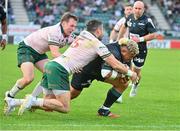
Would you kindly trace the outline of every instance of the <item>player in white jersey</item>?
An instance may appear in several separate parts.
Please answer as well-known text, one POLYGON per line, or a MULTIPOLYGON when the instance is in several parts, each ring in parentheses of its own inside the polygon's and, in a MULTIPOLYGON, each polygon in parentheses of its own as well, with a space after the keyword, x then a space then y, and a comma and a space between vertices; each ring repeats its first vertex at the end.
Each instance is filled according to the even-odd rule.
MULTIPOLYGON (((119 31, 121 27, 125 22, 127 17, 131 14, 132 14, 132 9, 133 9, 131 4, 126 4, 124 7, 124 14, 125 16, 120 19, 116 24, 110 34, 110 43, 114 42, 115 40, 116 42, 118 37, 119 31)), ((126 30, 126 34, 125 32, 124 37, 126 37, 127 39, 128 35, 128 30, 126 30)))
MULTIPOLYGON (((101 22, 97 20, 92 20, 87 23, 87 30, 82 31, 80 34, 66 51, 60 56, 47 63, 45 67, 45 71, 41 83, 42 88, 43 86, 43 92, 45 96, 44 98, 39 98, 35 99, 32 102, 30 107, 33 106, 48 110, 52 110, 57 111, 62 113, 66 113, 69 112, 70 108, 70 96, 69 75, 71 74, 79 71, 86 65, 91 61, 98 57, 98 55, 106 61, 113 68, 118 71, 130 77, 132 81, 136 81, 137 77, 136 73, 135 73, 130 70, 120 62, 110 53, 108 49, 100 40, 102 38, 103 34, 103 27, 102 22, 101 22)), ((22 105, 19 110, 18 115, 22 115, 26 108, 26 107, 22 105)))
MULTIPOLYGON (((56 25, 43 28, 33 33, 28 36, 21 42, 20 43, 17 51, 18 61, 18 68, 19 66, 22 72, 23 76, 23 77, 17 80, 15 85, 13 86, 11 90, 6 92, 5 99, 6 103, 9 97, 14 98, 17 93, 21 90, 23 89, 33 81, 34 77, 34 66, 39 70, 44 73, 44 64, 48 62, 48 58, 46 54, 45 53, 49 51, 51 52, 52 57, 56 58, 62 54, 59 52, 59 48, 71 43, 74 39, 74 35, 72 34, 76 27, 78 19, 76 16, 68 12, 62 16, 60 23, 56 24, 56 25)), ((5 114, 7 114, 8 113, 10 109, 7 109, 5 105, 5 114)))

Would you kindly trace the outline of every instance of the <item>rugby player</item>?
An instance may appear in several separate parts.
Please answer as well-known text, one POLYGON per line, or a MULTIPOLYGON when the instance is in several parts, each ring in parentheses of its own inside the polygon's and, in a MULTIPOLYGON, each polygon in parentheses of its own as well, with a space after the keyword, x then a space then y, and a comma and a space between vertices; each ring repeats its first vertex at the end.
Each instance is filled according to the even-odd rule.
MULTIPOLYGON (((125 22, 127 17, 131 14, 132 14, 132 9, 133 9, 131 4, 126 4, 124 7, 124 14, 125 16, 120 19, 116 24, 111 32, 110 37, 110 43, 116 41, 117 41, 118 36, 119 32, 119 31, 121 27, 125 22)), ((118 98, 116 102, 118 103, 122 103, 122 97, 124 95, 121 95, 121 97, 118 98)), ((129 31, 127 30, 129 29, 127 29, 123 37, 126 38, 128 38, 129 31)))
MULTIPOLYGON (((26 37, 23 41, 19 43, 19 46, 17 50, 18 66, 21 70, 23 75, 23 77, 17 80, 15 84, 11 89, 11 90, 6 92, 5 95, 5 100, 6 104, 9 98, 14 98, 17 93, 21 90, 23 89, 33 81, 34 77, 34 65, 39 71, 44 72, 44 64, 48 62, 48 58, 46 54, 45 53, 49 51, 50 51, 53 58, 55 58, 61 55, 60 51, 59 53, 59 48, 61 48, 68 44, 69 45, 75 39, 73 33, 73 31, 75 31, 77 24, 78 18, 74 15, 68 12, 62 16, 60 23, 56 24, 56 25, 43 28, 33 33, 26 37)), ((11 111, 5 104, 4 113, 7 114, 11 111)))
MULTIPOLYGON (((121 27, 125 22, 127 17, 131 14, 132 14, 132 5, 130 4, 126 4, 124 7, 124 14, 125 16, 120 19, 116 24, 110 34, 110 43, 114 42, 115 40, 116 42, 118 37, 119 31, 121 27)), ((124 35, 125 38, 129 37, 128 36, 128 29, 127 29, 125 34, 124 35)))
POLYGON ((132 70, 136 72, 139 78, 139 81, 135 83, 132 84, 132 87, 129 95, 132 97, 136 96, 137 92, 137 88, 141 78, 141 70, 145 62, 147 54, 147 43, 146 41, 152 40, 156 38, 157 38, 158 34, 156 32, 156 28, 153 23, 151 18, 147 17, 144 13, 145 7, 144 8, 144 3, 141 1, 137 1, 134 3, 133 10, 133 14, 129 15, 129 16, 126 20, 125 24, 123 24, 120 30, 119 34, 119 38, 121 38, 123 37, 125 33, 127 28, 129 29, 129 35, 130 39, 131 39, 138 43, 139 49, 139 54, 135 57, 133 59, 133 63, 132 70))
MULTIPOLYGON (((70 108, 70 96, 69 75, 73 73, 78 72, 86 65, 90 62, 95 59, 99 56, 108 64, 114 69, 129 77, 132 81, 136 81, 137 79, 137 74, 133 72, 129 69, 123 64, 115 58, 113 54, 110 53, 108 49, 100 40, 102 39, 103 35, 103 25, 101 21, 95 20, 91 20, 87 23, 86 28, 86 30, 82 31, 79 36, 75 39, 69 48, 60 56, 47 63, 45 66, 45 70, 42 81, 41 80, 41 85, 43 88, 43 92, 45 96, 44 98, 38 98, 31 101, 30 106, 28 105, 28 108, 32 106, 38 107, 47 110, 57 111, 58 112, 65 113, 69 112, 70 108)), ((19 110, 18 115, 22 115, 27 108, 27 107, 22 105, 19 110)), ((12 103, 11 103, 7 105, 10 107, 12 103)))
MULTIPOLYGON (((120 97, 123 92, 128 86, 128 78, 114 70, 106 63, 99 57, 98 57, 83 68, 83 70, 79 73, 75 73, 72 78, 71 85, 71 99, 73 99, 80 95, 83 89, 88 87, 91 85, 92 81, 96 79, 96 80, 108 83, 113 85, 113 87, 108 91, 106 99, 103 105, 98 111, 98 115, 103 116, 108 116, 114 118, 119 116, 110 112, 110 108, 116 100, 120 97)), ((124 64, 128 66, 130 66, 131 61, 136 54, 138 54, 139 51, 137 43, 131 40, 127 39, 122 39, 118 42, 112 43, 113 44, 108 44, 106 45, 109 50, 116 58, 118 60, 124 64)))

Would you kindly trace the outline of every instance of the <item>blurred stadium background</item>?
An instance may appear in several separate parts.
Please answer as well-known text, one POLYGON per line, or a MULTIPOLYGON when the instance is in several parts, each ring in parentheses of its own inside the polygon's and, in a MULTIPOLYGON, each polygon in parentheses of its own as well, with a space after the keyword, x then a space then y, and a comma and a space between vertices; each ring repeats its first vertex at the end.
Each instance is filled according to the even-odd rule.
MULTIPOLYGON (((1 0, 3 4, 8 3, 8 9, 9 39, 9 43, 13 43, 15 44, 22 40, 26 36, 32 32, 42 27, 52 25, 58 22, 64 12, 69 11, 77 15, 79 18, 78 29, 77 27, 76 33, 79 33, 84 27, 87 20, 94 18, 102 20, 105 26, 106 32, 103 41, 104 43, 108 43, 108 37, 110 32, 115 24, 123 15, 123 5, 128 2, 133 4, 135 0, 89 0, 91 1, 83 0, 5 0, 1 0)), ((165 35, 165 40, 161 41, 154 41, 156 40, 150 42, 149 47, 154 48, 180 48, 180 41, 177 40, 180 38, 180 0, 144 0, 146 7, 146 12, 153 20, 160 33, 165 35)))

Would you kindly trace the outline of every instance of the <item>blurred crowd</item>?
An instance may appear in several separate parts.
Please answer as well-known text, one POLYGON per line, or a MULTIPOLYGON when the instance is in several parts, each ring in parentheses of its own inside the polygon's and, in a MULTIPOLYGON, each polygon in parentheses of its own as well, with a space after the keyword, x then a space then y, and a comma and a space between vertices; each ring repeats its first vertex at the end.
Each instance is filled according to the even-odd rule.
MULTIPOLYGON (((39 24, 43 27, 49 26, 54 24, 58 22, 63 13, 68 11, 73 13, 77 15, 79 18, 78 28, 80 28, 80 29, 84 27, 86 21, 90 19, 95 18, 102 20, 108 32, 112 29, 117 21, 124 15, 123 12, 123 4, 127 2, 134 4, 133 3, 137 0, 93 0, 89 1, 85 0, 23 0, 24 2, 24 6, 27 11, 28 17, 31 24, 39 24)), ((172 25, 172 29, 178 31, 180 30, 180 1, 178 0, 158 0, 160 1, 151 0, 152 4, 157 3, 161 9, 163 13, 167 19, 170 25, 172 25)), ((14 23, 14 17, 10 2, 8 4, 9 23, 14 23)), ((158 23, 157 22, 153 15, 149 13, 148 8, 148 6, 146 6, 146 14, 150 16, 154 22, 157 27, 158 27, 158 23)))
MULTIPOLYGON (((135 0, 120 0, 122 1, 116 0, 93 0, 89 1, 85 0, 24 0, 24 5, 28 13, 28 15, 29 19, 32 24, 39 24, 43 27, 51 25, 58 22, 62 14, 67 11, 71 12, 75 14, 79 17, 79 22, 78 26, 79 28, 83 28, 86 21, 93 18, 99 19, 103 21, 106 29, 107 29, 108 33, 114 26, 119 19, 124 15, 123 12, 123 4, 127 2, 131 3, 133 4, 135 0)), ((155 22, 157 25, 157 23, 154 17, 147 12, 149 15, 155 22)))
POLYGON ((28 13, 29 19, 33 24, 38 24, 42 25, 42 27, 46 26, 51 25, 59 21, 60 17, 63 13, 67 11, 72 12, 78 16, 79 18, 79 22, 82 23, 91 18, 94 17, 101 19, 105 22, 106 26, 109 22, 110 25, 115 24, 118 19, 122 16, 122 3, 117 1, 118 0, 93 0, 89 1, 85 0, 24 0, 24 5, 28 13))
MULTIPOLYGON (((9 24, 14 24, 15 23, 15 17, 13 13, 13 9, 12 9, 11 2, 10 1, 8 1, 8 6, 7 5, 8 9, 7 9, 7 12, 8 12, 8 19, 7 18, 9 24)), ((5 8, 5 0, 0 0, 0 3, 5 8)), ((6 9, 5 9, 6 10, 6 9)))
POLYGON ((161 9, 165 17, 169 23, 172 27, 172 29, 176 31, 180 31, 180 0, 159 0, 158 2, 159 6, 161 9))

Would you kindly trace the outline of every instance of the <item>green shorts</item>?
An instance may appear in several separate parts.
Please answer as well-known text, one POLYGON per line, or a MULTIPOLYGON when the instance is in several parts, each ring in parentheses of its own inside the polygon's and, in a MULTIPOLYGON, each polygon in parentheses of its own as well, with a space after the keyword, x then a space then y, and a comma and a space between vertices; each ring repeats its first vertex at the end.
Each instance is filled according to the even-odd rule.
POLYGON ((45 59, 47 59, 48 58, 46 54, 40 54, 32 48, 30 46, 26 45, 25 45, 24 41, 23 41, 19 43, 19 46, 17 50, 18 68, 19 67, 20 67, 22 63, 27 62, 32 62, 34 64, 39 61, 45 59))
POLYGON ((45 66, 45 71, 43 75, 43 76, 41 83, 41 87, 42 85, 45 89, 52 90, 68 90, 68 91, 70 90, 69 81, 69 75, 66 69, 56 62, 52 61, 48 62, 45 66))

